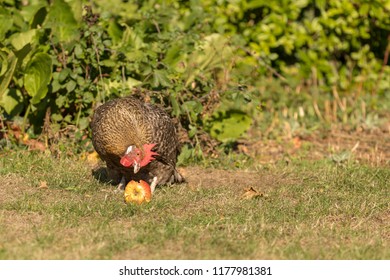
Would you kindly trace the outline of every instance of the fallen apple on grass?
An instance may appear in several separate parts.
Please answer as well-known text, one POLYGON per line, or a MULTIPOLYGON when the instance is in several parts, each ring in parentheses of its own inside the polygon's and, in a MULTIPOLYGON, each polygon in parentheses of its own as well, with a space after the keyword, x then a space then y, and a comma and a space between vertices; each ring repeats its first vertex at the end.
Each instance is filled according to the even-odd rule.
POLYGON ((152 192, 149 184, 141 179, 139 182, 137 182, 133 180, 126 185, 124 193, 124 198, 126 203, 134 203, 139 205, 145 202, 150 202, 152 196, 152 192))

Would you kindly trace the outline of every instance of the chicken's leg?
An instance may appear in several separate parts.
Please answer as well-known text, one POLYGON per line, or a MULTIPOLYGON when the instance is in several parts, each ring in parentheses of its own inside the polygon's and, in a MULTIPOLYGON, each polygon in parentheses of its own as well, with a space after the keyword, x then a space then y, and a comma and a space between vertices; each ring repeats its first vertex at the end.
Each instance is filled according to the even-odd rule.
POLYGON ((157 184, 157 179, 158 179, 156 175, 153 179, 151 184, 150 185, 152 195, 153 194, 156 186, 157 184))
POLYGON ((117 189, 118 191, 122 191, 125 190, 126 184, 126 180, 124 176, 122 176, 122 178, 119 184, 117 189))

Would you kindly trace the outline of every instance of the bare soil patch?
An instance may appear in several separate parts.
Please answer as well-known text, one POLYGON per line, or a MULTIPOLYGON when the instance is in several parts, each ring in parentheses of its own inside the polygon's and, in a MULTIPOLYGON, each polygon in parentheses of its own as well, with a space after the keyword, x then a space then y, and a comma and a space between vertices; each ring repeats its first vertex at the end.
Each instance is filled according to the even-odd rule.
POLYGON ((273 186, 288 182, 292 178, 286 178, 285 174, 281 173, 277 174, 273 172, 261 170, 257 171, 253 170, 227 170, 208 168, 204 168, 195 166, 191 167, 179 168, 179 170, 185 178, 189 188, 211 188, 221 186, 226 186, 230 188, 235 188, 240 189, 252 187, 256 188, 267 189, 273 186))

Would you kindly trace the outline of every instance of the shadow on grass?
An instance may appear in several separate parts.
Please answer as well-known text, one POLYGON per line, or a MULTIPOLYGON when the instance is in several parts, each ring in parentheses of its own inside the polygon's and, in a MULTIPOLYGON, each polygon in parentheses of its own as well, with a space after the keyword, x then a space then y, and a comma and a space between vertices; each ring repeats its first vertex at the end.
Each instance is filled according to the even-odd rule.
POLYGON ((117 183, 117 180, 112 180, 114 179, 109 177, 108 170, 106 167, 99 167, 92 170, 92 174, 95 179, 101 183, 113 185, 117 185, 119 184, 119 180, 117 183))

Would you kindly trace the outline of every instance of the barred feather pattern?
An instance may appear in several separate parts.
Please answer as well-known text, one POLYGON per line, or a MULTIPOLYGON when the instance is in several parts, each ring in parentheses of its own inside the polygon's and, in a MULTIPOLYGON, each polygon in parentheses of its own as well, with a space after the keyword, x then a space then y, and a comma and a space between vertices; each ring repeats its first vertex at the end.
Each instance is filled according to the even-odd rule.
POLYGON ((175 127, 167 113, 160 107, 147 103, 142 102, 134 97, 129 96, 112 100, 98 107, 95 112, 91 125, 92 131, 92 140, 94 148, 101 158, 106 163, 109 175, 113 181, 119 182, 123 175, 127 181, 134 180, 138 181, 142 179, 150 184, 155 176, 157 176, 157 185, 162 184, 179 183, 184 181, 183 177, 176 169, 176 165, 179 148, 179 144, 175 127), (152 150, 158 153, 155 160, 143 167, 135 175, 132 168, 126 168, 120 164, 120 159, 130 145, 134 145, 140 149, 145 144, 151 144, 153 143, 157 144, 152 150))

